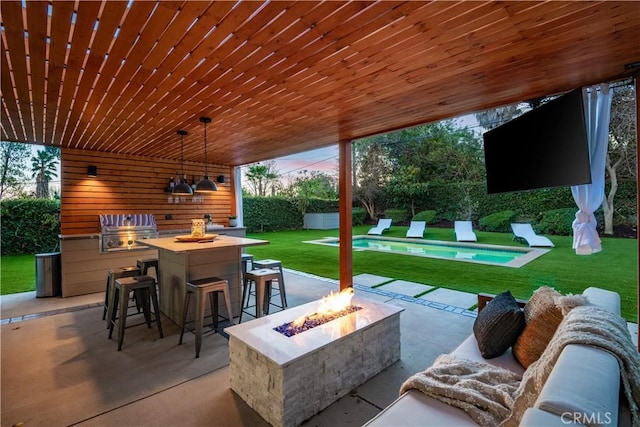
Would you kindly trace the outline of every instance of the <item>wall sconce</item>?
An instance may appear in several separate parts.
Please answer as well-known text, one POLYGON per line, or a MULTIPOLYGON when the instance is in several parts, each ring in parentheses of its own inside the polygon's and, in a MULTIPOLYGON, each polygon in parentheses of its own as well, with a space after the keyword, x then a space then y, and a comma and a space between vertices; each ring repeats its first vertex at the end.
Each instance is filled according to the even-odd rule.
POLYGON ((89 165, 87 168, 87 176, 90 177, 97 177, 97 166, 95 165, 89 165))
POLYGON ((224 183, 225 181, 225 176, 223 175, 219 175, 216 179, 218 183, 224 183))

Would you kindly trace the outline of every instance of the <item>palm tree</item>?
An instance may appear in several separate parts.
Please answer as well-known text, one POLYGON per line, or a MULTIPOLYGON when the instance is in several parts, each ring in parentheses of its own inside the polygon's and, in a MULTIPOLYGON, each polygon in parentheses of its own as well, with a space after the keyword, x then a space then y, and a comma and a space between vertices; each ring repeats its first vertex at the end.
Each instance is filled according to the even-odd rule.
POLYGON ((37 151, 37 156, 33 156, 31 159, 32 165, 32 177, 36 179, 36 197, 41 198, 49 198, 49 183, 53 177, 57 177, 56 168, 56 156, 50 152, 43 150, 37 151))

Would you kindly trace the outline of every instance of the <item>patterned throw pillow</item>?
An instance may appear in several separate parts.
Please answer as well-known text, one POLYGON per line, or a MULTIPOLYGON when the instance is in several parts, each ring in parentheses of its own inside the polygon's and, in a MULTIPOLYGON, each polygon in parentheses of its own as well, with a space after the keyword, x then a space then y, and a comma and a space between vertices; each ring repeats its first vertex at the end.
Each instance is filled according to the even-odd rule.
POLYGON ((485 306, 478 314, 473 327, 474 334, 480 351, 483 357, 488 359, 500 356, 515 342, 525 326, 524 314, 509 290, 498 295, 485 306))
POLYGON ((514 356, 525 369, 539 358, 546 348, 563 318, 562 310, 556 305, 556 299, 562 296, 559 292, 547 286, 543 286, 536 290, 525 306, 524 310, 524 314, 526 325, 513 347, 514 356))

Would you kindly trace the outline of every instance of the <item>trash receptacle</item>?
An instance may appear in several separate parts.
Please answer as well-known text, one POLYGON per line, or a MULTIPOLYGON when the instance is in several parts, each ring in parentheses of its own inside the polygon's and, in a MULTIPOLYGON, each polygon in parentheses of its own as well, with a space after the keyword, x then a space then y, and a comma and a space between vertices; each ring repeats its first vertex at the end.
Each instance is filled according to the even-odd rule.
POLYGON ((36 254, 36 297, 47 297, 59 295, 61 290, 61 255, 58 251, 54 253, 46 253, 36 254))

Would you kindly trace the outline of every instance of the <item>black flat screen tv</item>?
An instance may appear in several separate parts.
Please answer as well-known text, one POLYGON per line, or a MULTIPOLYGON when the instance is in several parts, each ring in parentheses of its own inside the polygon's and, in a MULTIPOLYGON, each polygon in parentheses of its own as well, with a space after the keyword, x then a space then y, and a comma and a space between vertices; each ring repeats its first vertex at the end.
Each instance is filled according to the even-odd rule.
POLYGON ((563 186, 571 186, 591 183, 590 160, 585 117, 584 112, 582 90, 576 89, 534 109, 502 125, 483 134, 487 190, 487 194, 522 191, 563 186))

